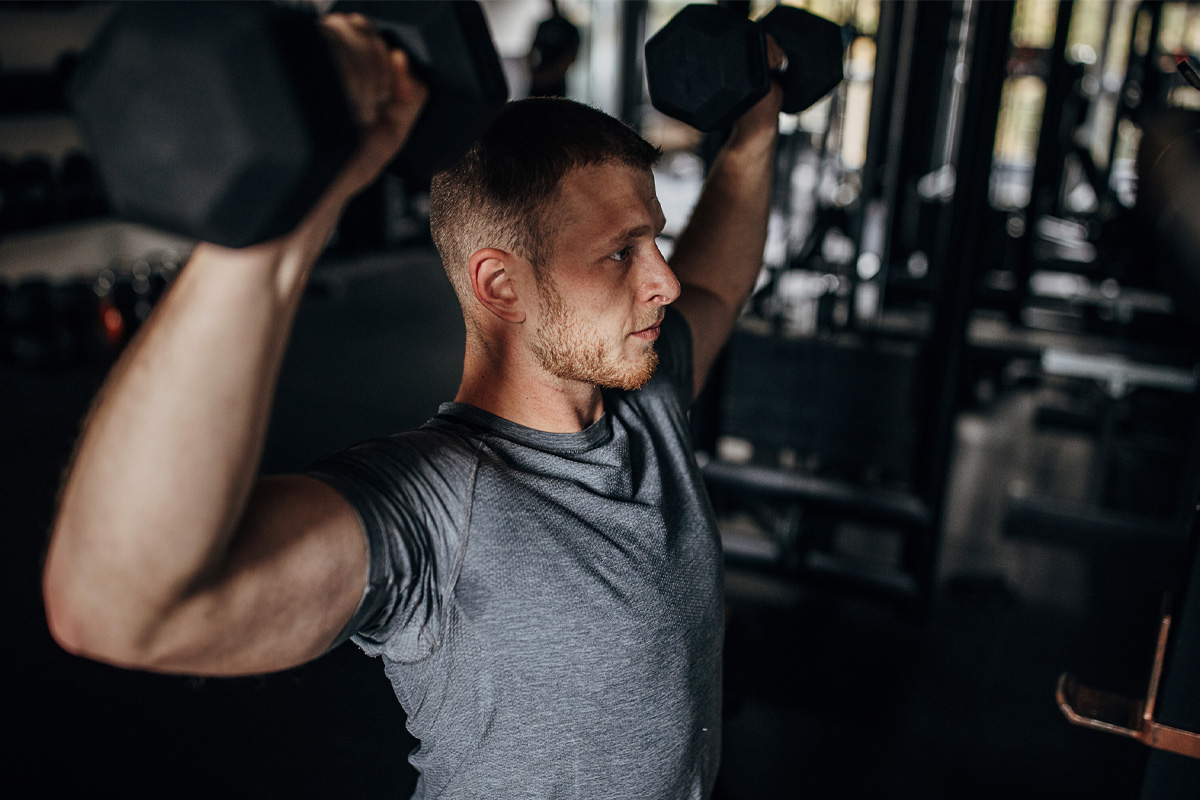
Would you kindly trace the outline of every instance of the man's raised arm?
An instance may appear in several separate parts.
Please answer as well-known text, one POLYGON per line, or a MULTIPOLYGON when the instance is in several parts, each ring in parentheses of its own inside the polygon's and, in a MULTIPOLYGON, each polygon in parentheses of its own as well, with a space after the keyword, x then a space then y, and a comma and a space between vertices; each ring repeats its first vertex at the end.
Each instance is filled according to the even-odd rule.
MULTIPOLYGON (((681 294, 674 304, 687 320, 693 335, 694 363, 694 392, 698 395, 760 272, 767 235, 770 198, 782 90, 774 83, 769 93, 735 123, 729 139, 713 163, 692 216, 676 244, 670 263, 681 285, 681 294)), ((771 66, 776 68, 782 60, 782 51, 769 40, 771 66)))
POLYGON ((310 269, 327 242, 347 201, 377 175, 403 142, 424 102, 425 88, 411 77, 404 55, 389 52, 361 17, 331 15, 326 22, 365 131, 363 146, 296 230, 271 242, 236 251, 201 243, 166 297, 116 365, 91 410, 62 495, 43 575, 48 622, 57 641, 70 651, 123 666, 202 674, 247 674, 286 668, 321 654, 352 615, 365 585, 367 549, 357 517, 344 500, 325 484, 297 475, 255 481, 271 401, 290 330, 310 269))

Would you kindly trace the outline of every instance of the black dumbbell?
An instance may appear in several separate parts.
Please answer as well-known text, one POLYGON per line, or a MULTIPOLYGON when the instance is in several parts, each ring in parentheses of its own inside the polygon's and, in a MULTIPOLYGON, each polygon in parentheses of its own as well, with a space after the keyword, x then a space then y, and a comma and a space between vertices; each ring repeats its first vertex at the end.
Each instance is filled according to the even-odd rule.
POLYGON ((110 351, 100 325, 99 298, 93 288, 91 280, 78 279, 51 286, 51 301, 54 309, 55 337, 60 349, 60 360, 65 363, 91 363, 104 359, 110 351))
MULTIPOLYGON (((112 206, 121 216, 226 246, 241 247, 275 237, 292 229, 309 210, 359 144, 361 136, 344 91, 337 62, 315 16, 299 8, 271 3, 219 2, 124 4, 85 54, 69 90, 70 98, 112 206)), ((344 3, 338 10, 366 12, 385 39, 403 48, 430 91, 429 101, 397 162, 398 169, 421 181, 455 160, 486 127, 508 98, 503 73, 478 2, 344 3)))
POLYGON ((843 44, 839 25, 797 8, 779 5, 757 23, 721 6, 696 4, 686 6, 646 43, 645 56, 650 99, 655 108, 700 130, 709 131, 726 127, 768 93, 772 79, 779 79, 784 90, 783 112, 800 113, 833 89, 843 78, 843 44), (786 66, 773 74, 768 64, 765 34, 771 34, 786 55, 786 66))
POLYGON ((4 280, 0 280, 0 359, 4 359, 9 352, 10 325, 8 319, 8 311, 9 299, 12 293, 9 283, 4 280))
POLYGON ((91 159, 85 154, 79 151, 72 151, 65 156, 58 170, 57 187, 57 207, 55 215, 58 220, 65 221, 96 216, 103 212, 104 203, 91 159))
POLYGON ((27 156, 16 164, 13 178, 15 190, 12 200, 12 226, 17 229, 24 229, 44 225, 53 221, 55 212, 57 190, 53 164, 47 156, 34 154, 27 156))
POLYGON ((16 170, 12 162, 7 158, 0 156, 0 233, 15 228, 14 222, 17 188, 16 181, 16 170))
POLYGON ((43 278, 24 279, 13 287, 4 298, 4 305, 0 312, 4 319, 8 334, 7 351, 12 360, 28 366, 45 366, 55 361, 58 349, 55 334, 54 309, 49 282, 43 278))

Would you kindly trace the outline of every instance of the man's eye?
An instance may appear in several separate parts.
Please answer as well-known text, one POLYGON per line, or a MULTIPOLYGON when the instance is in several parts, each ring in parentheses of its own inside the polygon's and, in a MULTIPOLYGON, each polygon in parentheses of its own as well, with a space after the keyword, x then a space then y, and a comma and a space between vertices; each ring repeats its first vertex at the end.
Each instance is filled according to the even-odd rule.
POLYGON ((617 261, 623 261, 627 259, 631 252, 631 247, 627 246, 609 256, 610 259, 617 261))

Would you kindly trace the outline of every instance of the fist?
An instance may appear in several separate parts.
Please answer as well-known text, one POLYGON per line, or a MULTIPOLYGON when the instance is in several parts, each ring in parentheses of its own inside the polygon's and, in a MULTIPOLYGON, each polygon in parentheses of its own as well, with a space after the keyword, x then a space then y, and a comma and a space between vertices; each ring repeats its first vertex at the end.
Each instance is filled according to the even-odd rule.
POLYGON ((363 131, 363 144, 344 172, 347 179, 343 188, 353 194, 372 181, 401 148, 422 110, 427 97, 427 88, 411 72, 407 56, 402 51, 390 49, 368 20, 360 14, 331 13, 321 18, 321 29, 329 43, 342 75, 344 88, 354 114, 363 131))

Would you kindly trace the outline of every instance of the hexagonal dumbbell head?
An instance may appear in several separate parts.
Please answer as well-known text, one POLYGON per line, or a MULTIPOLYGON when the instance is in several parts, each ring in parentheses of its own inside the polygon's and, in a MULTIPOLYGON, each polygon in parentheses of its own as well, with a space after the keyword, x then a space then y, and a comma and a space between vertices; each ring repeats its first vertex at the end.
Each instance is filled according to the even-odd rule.
POLYGON ((747 19, 722 6, 688 5, 646 43, 645 53, 650 99, 655 108, 705 132, 728 126, 769 91, 771 77, 767 69, 765 38, 760 28, 747 19))
POLYGON ((114 208, 121 216, 234 248, 263 241, 293 229, 358 145, 359 135, 340 84, 340 76, 314 18, 304 12, 267 3, 131 3, 121 8, 88 51, 70 87, 70 100, 114 208))
POLYGON ((762 28, 771 35, 785 52, 788 59, 787 70, 778 76, 784 91, 782 110, 787 113, 799 113, 818 101, 834 88, 843 78, 843 46, 840 27, 835 23, 798 8, 779 5, 759 21, 762 28))

